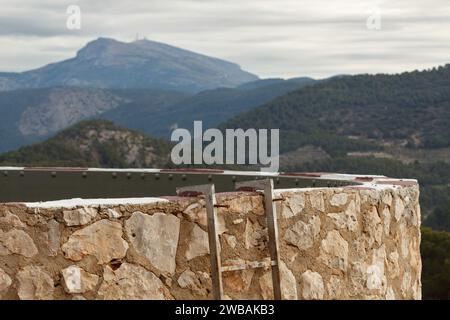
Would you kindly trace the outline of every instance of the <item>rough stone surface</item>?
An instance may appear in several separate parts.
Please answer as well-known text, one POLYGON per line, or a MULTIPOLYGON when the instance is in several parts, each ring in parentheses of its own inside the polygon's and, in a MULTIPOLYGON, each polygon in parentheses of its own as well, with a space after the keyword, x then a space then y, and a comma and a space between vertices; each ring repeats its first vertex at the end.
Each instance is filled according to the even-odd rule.
POLYGON ((190 237, 188 241, 188 246, 186 251, 185 256, 187 260, 191 260, 197 257, 209 254, 209 245, 208 236, 207 232, 203 231, 197 224, 195 224, 190 234, 190 237))
POLYGON ((347 203, 348 197, 349 196, 345 193, 338 193, 340 194, 336 194, 331 198, 330 203, 331 205, 336 206, 343 206, 347 203))
POLYGON ((60 226, 58 222, 56 220, 52 219, 47 224, 48 229, 48 233, 47 235, 48 241, 49 255, 52 256, 57 256, 60 246, 60 241, 61 235, 60 226))
POLYGON ((221 236, 223 236, 226 242, 230 247, 230 248, 234 249, 235 248, 237 244, 237 240, 236 237, 231 235, 224 234, 221 236))
POLYGON ((332 213, 328 214, 328 216, 333 222, 338 229, 345 229, 351 231, 357 231, 358 225, 358 211, 356 210, 356 206, 354 201, 351 201, 347 208, 344 212, 336 213, 332 213))
POLYGON ((83 257, 91 255, 97 257, 97 264, 104 264, 109 262, 114 259, 121 259, 125 256, 129 246, 127 242, 122 237, 122 226, 120 223, 108 221, 103 219, 95 223, 73 233, 62 247, 65 257, 74 261, 79 261, 83 259, 83 257))
POLYGON ((284 238, 285 241, 291 244, 297 246, 301 250, 305 250, 310 248, 313 244, 315 239, 320 231, 320 227, 321 223, 319 218, 316 216, 314 216, 309 219, 308 224, 300 220, 296 222, 293 226, 286 231, 284 238))
MULTIPOLYGON (((67 226, 63 211, 70 211, 65 208, 33 208, 18 204, 0 204, 0 298, 5 299, 182 299, 212 299, 207 227, 203 197, 167 197, 165 201, 136 204, 88 205, 81 202, 72 211, 82 208, 99 212, 88 222, 80 218, 85 225, 67 226)), ((276 190, 276 197, 285 200, 274 203, 277 208, 283 299, 421 299, 420 219, 419 188, 414 184, 403 186, 353 187, 276 190)), ((267 267, 223 273, 223 282, 227 299, 273 299, 271 269, 268 265, 267 227, 262 194, 253 192, 216 193, 219 226, 222 233, 219 237, 222 265, 267 262, 267 267)))
POLYGON ((72 265, 62 270, 62 274, 64 289, 65 287, 66 292, 73 294, 77 294, 95 290, 99 280, 99 278, 97 275, 88 273, 77 265, 72 265))
POLYGON ((317 210, 321 212, 325 212, 325 206, 323 194, 324 193, 318 192, 314 193, 309 195, 311 196, 309 196, 312 208, 317 210))
POLYGON ((122 213, 120 211, 109 208, 108 208, 106 212, 106 213, 110 219, 118 219, 122 217, 122 213))
POLYGON ((329 267, 335 269, 339 269, 345 271, 347 270, 348 262, 348 245, 347 241, 342 238, 338 231, 334 230, 327 233, 326 238, 321 241, 320 255, 319 258, 321 261, 329 267))
POLYGON ((324 289, 324 285, 323 280, 320 274, 316 272, 312 272, 311 270, 306 270, 301 276, 300 283, 301 281, 301 294, 304 299, 323 299, 325 290, 324 289))
POLYGON ((107 265, 104 269, 103 281, 98 292, 98 299, 111 300, 166 300, 171 299, 170 293, 159 278, 158 278, 151 272, 140 266, 127 263, 124 263, 115 271, 108 266, 107 265))
MULTIPOLYGON (((280 267, 280 271, 282 298, 284 300, 296 300, 298 299, 296 278, 290 269, 286 266, 284 262, 281 262, 280 267)), ((270 271, 267 272, 261 277, 259 282, 261 290, 261 294, 264 300, 268 300, 273 299, 273 291, 272 276, 270 271)))
POLYGON ((146 259, 155 267, 162 272, 172 274, 175 272, 176 264, 175 260, 179 237, 180 219, 173 215, 158 212, 151 215, 144 214, 141 212, 135 212, 125 223, 125 227, 127 235, 132 247, 138 252, 138 254, 146 259))
POLYGON ((260 248, 264 246, 265 241, 267 237, 267 229, 264 229, 257 221, 253 222, 249 219, 247 219, 246 225, 244 233, 244 244, 246 249, 255 248, 255 247, 260 248))
POLYGON ((181 288, 188 289, 192 290, 193 293, 197 295, 203 296, 207 295, 207 290, 203 287, 199 277, 192 271, 188 269, 183 272, 179 277, 177 281, 178 284, 181 288))
POLYGON ((305 198, 304 194, 297 193, 286 197, 285 201, 283 201, 282 214, 284 218, 290 218, 295 216, 301 213, 305 207, 305 198))
POLYGON ((42 268, 38 266, 30 265, 25 267, 17 273, 18 288, 17 292, 20 299, 23 300, 49 300, 53 299, 54 283, 52 277, 42 268))
POLYGON ((91 222, 97 215, 97 211, 95 208, 85 207, 73 210, 67 210, 63 211, 63 217, 65 222, 67 226, 78 226, 85 225, 91 222))
POLYGON ((8 252, 18 254, 30 258, 38 254, 38 250, 33 240, 24 230, 14 229, 4 233, 0 229, 0 243, 8 252))
MULTIPOLYGON (((255 273, 255 269, 249 269, 245 270, 227 272, 223 273, 223 281, 226 292, 235 292, 233 293, 239 292, 248 291, 255 273)), ((223 265, 238 265, 244 263, 244 260, 240 259, 233 260, 228 260, 223 263, 223 265)))
POLYGON ((19 217, 15 215, 8 211, 7 211, 4 217, 0 217, 0 224, 3 224, 11 226, 15 228, 21 228, 25 229, 27 226, 21 221, 19 217))
POLYGON ((3 293, 6 292, 12 283, 12 279, 9 276, 4 270, 0 268, 0 298, 1 298, 3 293))

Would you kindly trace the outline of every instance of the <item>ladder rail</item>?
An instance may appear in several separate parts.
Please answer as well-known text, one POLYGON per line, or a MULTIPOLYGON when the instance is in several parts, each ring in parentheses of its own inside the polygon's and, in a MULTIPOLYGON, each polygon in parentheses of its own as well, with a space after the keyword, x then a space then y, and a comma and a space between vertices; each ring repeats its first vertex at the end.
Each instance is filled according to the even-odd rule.
POLYGON ((205 195, 205 204, 207 215, 208 238, 210 253, 211 275, 213 296, 215 300, 223 300, 224 295, 223 290, 222 270, 221 266, 220 243, 216 225, 217 217, 215 190, 214 184, 205 184, 207 185, 192 186, 177 188, 177 194, 181 195, 186 194, 192 195, 192 193, 201 194, 205 195))
POLYGON ((215 195, 215 188, 214 184, 181 187, 177 189, 177 194, 181 196, 197 196, 201 194, 205 195, 205 204, 207 215, 208 236, 210 255, 212 285, 213 297, 217 300, 222 300, 224 296, 222 273, 226 272, 242 270, 253 268, 271 267, 272 274, 273 290, 275 300, 281 300, 281 288, 280 265, 281 261, 279 253, 279 243, 277 221, 278 221, 275 203, 278 199, 274 199, 274 186, 272 178, 263 180, 258 180, 238 182, 234 185, 236 190, 250 190, 255 191, 262 190, 264 194, 264 203, 266 215, 268 231, 268 241, 270 261, 254 262, 248 262, 244 264, 236 266, 222 266, 221 261, 219 236, 217 230, 217 201, 215 195))
POLYGON ((259 190, 263 190, 264 194, 264 200, 266 215, 268 230, 268 242, 270 258, 273 263, 271 263, 272 276, 274 299, 277 300, 281 300, 281 286, 280 265, 281 261, 279 253, 279 249, 278 220, 275 203, 274 194, 274 185, 272 179, 266 179, 262 180, 246 181, 236 183, 236 190, 244 189, 256 191, 259 190))

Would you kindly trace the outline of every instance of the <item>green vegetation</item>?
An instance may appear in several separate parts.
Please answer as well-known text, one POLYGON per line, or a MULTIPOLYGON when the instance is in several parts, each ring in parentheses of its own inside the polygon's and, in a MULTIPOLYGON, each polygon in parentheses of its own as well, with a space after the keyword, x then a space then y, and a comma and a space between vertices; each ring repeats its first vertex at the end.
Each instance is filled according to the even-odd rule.
POLYGON ((100 120, 93 120, 80 123, 63 131, 47 141, 39 143, 0 155, 0 165, 45 166, 78 166, 101 167, 138 167, 161 166, 166 165, 171 148, 171 144, 164 140, 151 138, 140 133, 119 127, 108 121, 100 120))
POLYGON ((439 299, 446 300, 450 299, 450 232, 442 232, 434 231, 428 228, 422 228, 421 252, 422 262, 422 282, 423 290, 422 294, 424 299, 439 299))
MULTIPOLYGON (((271 102, 242 114, 226 122, 223 128, 278 128, 283 131, 300 133, 305 136, 323 137, 318 141, 313 141, 316 146, 325 146, 327 142, 327 134, 342 136, 357 136, 360 140, 371 139, 405 140, 410 148, 417 147, 433 148, 450 146, 450 65, 421 72, 417 71, 394 75, 364 75, 340 77, 295 91, 275 99, 271 102)), ((284 149, 293 149, 310 142, 302 140, 296 144, 281 140, 284 149)))

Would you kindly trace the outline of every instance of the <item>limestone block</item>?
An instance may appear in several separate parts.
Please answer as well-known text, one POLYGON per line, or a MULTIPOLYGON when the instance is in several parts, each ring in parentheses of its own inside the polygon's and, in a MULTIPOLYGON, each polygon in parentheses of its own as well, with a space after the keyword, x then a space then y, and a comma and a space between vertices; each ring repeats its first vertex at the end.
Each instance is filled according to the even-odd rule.
POLYGON ((148 261, 155 267, 163 273, 174 274, 176 265, 175 259, 178 245, 180 224, 180 219, 171 214, 166 214, 158 212, 151 215, 145 214, 141 212, 135 212, 125 223, 125 229, 131 245, 139 255, 148 261))
POLYGON ((312 270, 306 270, 301 276, 300 282, 301 284, 301 294, 304 299, 323 299, 324 295, 324 286, 322 277, 319 273, 310 271, 312 270))
POLYGON ((18 289, 18 295, 21 300, 49 300, 53 299, 54 284, 53 280, 49 274, 41 267, 32 265, 28 265, 21 270, 17 273, 18 289))
POLYGON ((342 238, 338 231, 334 230, 327 233, 326 238, 321 241, 321 244, 319 260, 323 262, 326 265, 331 268, 338 269, 345 271, 347 270, 348 262, 348 244, 346 240, 342 238))
POLYGON ((321 224, 319 216, 314 216, 309 219, 308 224, 300 220, 298 221, 291 227, 285 232, 284 239, 287 242, 296 246, 301 250, 305 250, 312 247, 315 239, 319 233, 321 224))
POLYGON ((333 206, 343 206, 347 203, 348 197, 347 193, 340 193, 333 195, 333 196, 330 201, 330 204, 333 206))
POLYGON ((194 226, 190 234, 188 241, 188 246, 186 251, 185 256, 187 260, 191 260, 197 257, 209 254, 209 245, 208 236, 207 232, 203 231, 196 223, 194 226))
MULTIPOLYGON (((280 272, 281 284, 280 282, 282 297, 283 300, 296 300, 298 299, 296 279, 291 270, 289 270, 283 261, 281 261, 280 268, 280 272)), ((271 271, 267 271, 264 275, 260 277, 259 282, 262 296, 264 300, 269 300, 273 299, 273 287, 271 271)))
POLYGON ((286 196, 285 197, 285 201, 282 202, 282 210, 281 210, 283 218, 290 218, 295 216, 301 213, 305 207, 305 195, 302 193, 294 193, 286 196))
POLYGON ((97 211, 95 208, 89 207, 82 207, 84 208, 80 208, 73 210, 67 210, 63 211, 63 217, 65 222, 67 226, 79 226, 89 224, 97 215, 97 211))
POLYGON ((38 250, 33 240, 24 230, 13 229, 5 233, 0 229, 0 246, 5 247, 0 251, 4 251, 4 253, 13 253, 21 255, 30 258, 38 254, 38 250))
POLYGON ((107 266, 104 269, 103 281, 98 291, 98 299, 109 300, 171 300, 172 298, 169 292, 160 279, 151 272, 140 266, 127 263, 123 263, 115 272, 111 267, 107 266))
POLYGON ((9 276, 4 270, 0 268, 0 298, 1 298, 3 293, 6 292, 11 285, 12 284, 12 280, 9 276))
POLYGON ((67 293, 76 294, 83 293, 95 290, 99 280, 99 278, 97 275, 88 273, 77 265, 72 265, 62 270, 61 272, 63 280, 63 284, 64 288, 67 293))
POLYGON ((114 259, 121 259, 125 256, 128 249, 128 244, 122 237, 122 224, 103 219, 92 224, 80 230, 75 231, 69 238, 67 242, 62 247, 65 257, 74 261, 80 261, 85 256, 91 255, 96 257, 99 264, 104 264, 109 262, 114 259))

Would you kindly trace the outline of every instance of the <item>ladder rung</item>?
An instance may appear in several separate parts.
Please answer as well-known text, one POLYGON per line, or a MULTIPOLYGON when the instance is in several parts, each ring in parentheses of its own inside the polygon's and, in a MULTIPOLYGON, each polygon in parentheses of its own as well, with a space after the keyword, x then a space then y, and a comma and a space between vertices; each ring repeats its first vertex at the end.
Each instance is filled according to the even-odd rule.
POLYGON ((244 263, 236 265, 224 266, 222 266, 221 271, 224 272, 236 271, 243 270, 261 268, 268 268, 269 266, 273 266, 277 265, 277 261, 272 261, 266 260, 264 261, 248 261, 244 263))

